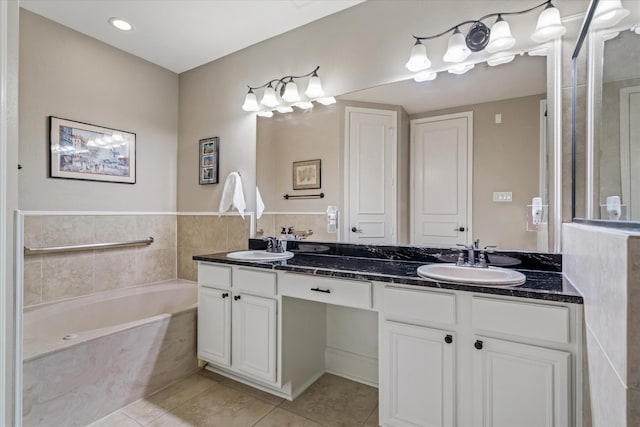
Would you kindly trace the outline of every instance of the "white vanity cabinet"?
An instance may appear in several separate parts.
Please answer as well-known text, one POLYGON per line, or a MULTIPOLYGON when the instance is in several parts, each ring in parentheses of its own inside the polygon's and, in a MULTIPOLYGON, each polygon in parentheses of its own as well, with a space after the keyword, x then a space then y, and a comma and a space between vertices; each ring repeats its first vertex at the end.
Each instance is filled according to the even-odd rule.
POLYGON ((496 426, 541 427, 581 425, 580 414, 581 367, 579 341, 581 334, 581 310, 570 304, 555 303, 454 291, 450 292, 391 286, 384 288, 384 306, 380 320, 381 339, 380 358, 380 391, 381 425, 386 426, 464 426, 491 427, 496 426))
POLYGON ((198 273, 198 358, 214 365, 252 379, 268 383, 277 383, 277 300, 275 296, 276 273, 267 271, 263 272, 250 269, 234 269, 228 266, 200 263, 198 273))

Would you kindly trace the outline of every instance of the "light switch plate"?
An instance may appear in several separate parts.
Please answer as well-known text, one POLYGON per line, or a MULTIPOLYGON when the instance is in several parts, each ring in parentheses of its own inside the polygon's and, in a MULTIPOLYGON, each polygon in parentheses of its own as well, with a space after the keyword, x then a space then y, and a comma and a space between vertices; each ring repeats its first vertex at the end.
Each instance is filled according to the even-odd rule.
POLYGON ((496 202, 512 202, 512 192, 493 192, 493 201, 496 202))

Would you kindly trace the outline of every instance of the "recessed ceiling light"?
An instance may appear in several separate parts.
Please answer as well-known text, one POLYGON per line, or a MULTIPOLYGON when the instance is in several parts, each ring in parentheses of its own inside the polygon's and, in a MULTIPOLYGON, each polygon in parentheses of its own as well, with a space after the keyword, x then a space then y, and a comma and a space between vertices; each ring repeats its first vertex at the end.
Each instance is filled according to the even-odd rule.
POLYGON ((129 31, 133 29, 133 26, 128 22, 120 18, 113 17, 108 20, 109 24, 118 29, 124 31, 129 31))

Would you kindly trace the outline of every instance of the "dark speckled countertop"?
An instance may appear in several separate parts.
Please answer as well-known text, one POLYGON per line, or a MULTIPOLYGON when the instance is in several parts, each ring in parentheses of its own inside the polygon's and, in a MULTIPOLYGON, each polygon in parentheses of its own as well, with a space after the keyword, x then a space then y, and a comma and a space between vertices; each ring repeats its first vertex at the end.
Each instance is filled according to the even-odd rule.
MULTIPOLYGON (((351 256, 364 254, 352 251, 353 254, 345 255, 345 251, 336 251, 330 243, 331 250, 321 254, 316 251, 308 252, 300 252, 294 249, 295 256, 289 260, 265 262, 234 260, 226 257, 226 253, 209 254, 193 256, 194 260, 278 270, 313 275, 375 281, 408 285, 500 295, 581 304, 584 300, 579 293, 563 275, 554 267, 537 270, 518 268, 513 268, 526 275, 527 280, 523 285, 513 286, 484 286, 441 282, 419 277, 416 269, 422 265, 434 262, 442 262, 442 251, 438 252, 440 260, 428 260, 416 255, 417 260, 411 260, 404 256, 400 258, 391 256, 382 257, 360 256, 351 256)), ((448 257, 444 257, 446 262, 450 262, 448 257)), ((327 243, 322 243, 323 247, 327 247, 327 243)), ((549 254, 545 254, 545 259, 549 258, 549 254)), ((560 264, 555 259, 553 264, 560 264)), ((373 251, 380 255, 379 251, 373 251)))

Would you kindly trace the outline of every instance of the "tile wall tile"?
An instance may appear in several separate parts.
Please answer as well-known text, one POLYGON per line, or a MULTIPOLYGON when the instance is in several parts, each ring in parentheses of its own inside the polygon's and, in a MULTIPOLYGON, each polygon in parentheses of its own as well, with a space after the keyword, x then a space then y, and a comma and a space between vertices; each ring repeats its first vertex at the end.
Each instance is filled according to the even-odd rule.
POLYGON ((136 220, 135 216, 128 216, 120 215, 108 216, 95 216, 95 236, 94 243, 120 242, 136 239, 136 220))
POLYGON ((24 266, 24 305, 27 306, 42 303, 42 256, 37 256, 30 256, 25 259, 24 266))
POLYGON ((95 227, 95 216, 82 216, 76 215, 64 216, 52 215, 52 216, 42 216, 42 242, 43 246, 66 245, 94 243, 95 227))
POLYGON ((42 246, 42 216, 26 216, 24 219, 24 246, 36 248, 42 246))
POLYGON ((94 257, 93 251, 88 253, 76 253, 71 256, 67 254, 60 254, 43 256, 42 271, 42 296, 43 302, 51 301, 79 296, 89 294, 94 292, 94 257))
POLYGON ((137 269, 136 252, 136 248, 127 248, 123 249, 118 249, 97 251, 95 255, 95 290, 98 292, 123 288, 138 284, 136 273, 137 269))

